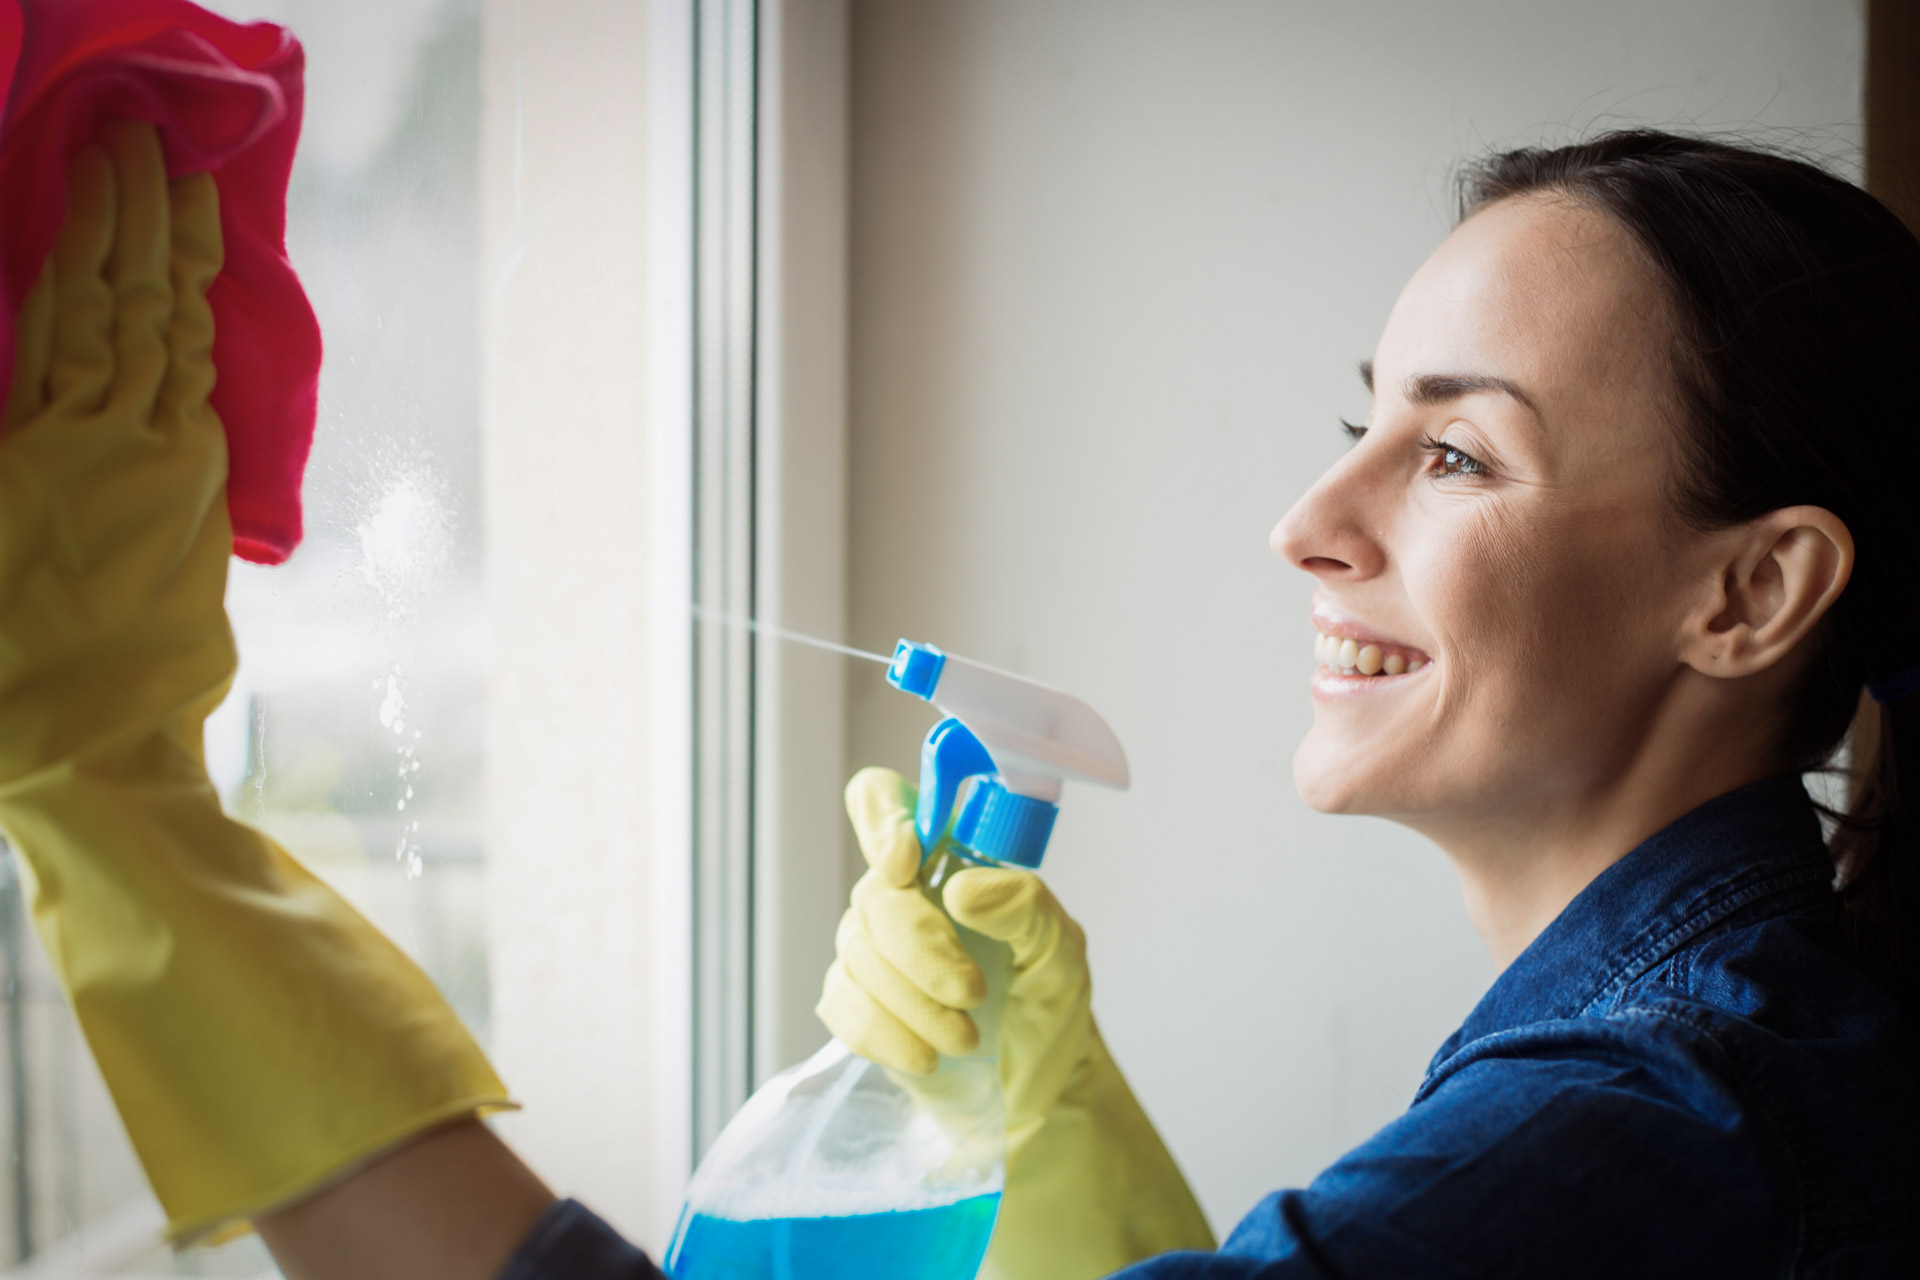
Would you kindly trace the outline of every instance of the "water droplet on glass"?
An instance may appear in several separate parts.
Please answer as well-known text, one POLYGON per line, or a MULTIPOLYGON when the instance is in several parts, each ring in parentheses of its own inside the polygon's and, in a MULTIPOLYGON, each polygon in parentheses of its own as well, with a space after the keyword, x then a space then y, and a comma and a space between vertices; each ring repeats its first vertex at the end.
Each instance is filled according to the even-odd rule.
POLYGON ((365 517, 355 528, 360 545, 362 578, 380 595, 389 622, 399 620, 438 579, 453 551, 454 514, 444 480, 426 458, 392 467, 390 483, 370 503, 365 517))

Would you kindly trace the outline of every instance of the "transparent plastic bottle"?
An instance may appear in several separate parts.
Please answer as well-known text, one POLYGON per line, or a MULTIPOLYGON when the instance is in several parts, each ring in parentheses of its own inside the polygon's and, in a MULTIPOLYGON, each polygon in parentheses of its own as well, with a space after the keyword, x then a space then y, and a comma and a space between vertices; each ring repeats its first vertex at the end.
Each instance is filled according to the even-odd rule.
MULTIPOLYGON (((665 1263, 670 1276, 684 1280, 973 1280, 986 1252, 1004 1185, 1005 1145, 1004 1104, 993 1054, 1008 962, 1006 947, 963 929, 961 938, 988 975, 989 1000, 974 1013, 985 1049, 977 1056, 944 1059, 929 1077, 906 1076, 862 1059, 837 1040, 760 1088, 722 1131, 695 1175, 665 1263)), ((930 879, 929 892, 937 894, 941 873, 930 879)))

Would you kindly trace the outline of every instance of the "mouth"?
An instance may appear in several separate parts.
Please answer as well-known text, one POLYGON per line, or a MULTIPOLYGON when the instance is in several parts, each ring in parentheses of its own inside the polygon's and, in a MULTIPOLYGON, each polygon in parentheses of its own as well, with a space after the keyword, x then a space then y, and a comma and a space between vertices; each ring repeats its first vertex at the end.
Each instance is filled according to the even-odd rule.
POLYGON ((1416 674, 1432 665, 1431 656, 1422 650, 1374 633, 1353 621, 1316 607, 1313 616, 1315 629, 1314 658, 1324 670, 1320 678, 1365 683, 1388 681, 1416 674))

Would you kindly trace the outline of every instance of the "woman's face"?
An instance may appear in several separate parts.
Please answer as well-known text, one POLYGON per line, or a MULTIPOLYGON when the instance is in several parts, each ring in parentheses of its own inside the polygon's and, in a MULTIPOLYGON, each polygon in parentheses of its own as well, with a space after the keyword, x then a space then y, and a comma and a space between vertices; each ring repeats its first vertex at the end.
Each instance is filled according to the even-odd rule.
POLYGON ((1699 599, 1700 573, 1715 574, 1698 537, 1674 518, 1668 497, 1676 416, 1666 305, 1653 272, 1611 220, 1559 198, 1527 197, 1489 206, 1462 223, 1405 287, 1370 362, 1374 405, 1361 438, 1284 517, 1270 538, 1276 553, 1315 576, 1316 663, 1310 680, 1315 722, 1293 758, 1297 788, 1317 810, 1394 816, 1432 834, 1467 833, 1485 822, 1577 813, 1625 773, 1679 670, 1679 624, 1699 599))

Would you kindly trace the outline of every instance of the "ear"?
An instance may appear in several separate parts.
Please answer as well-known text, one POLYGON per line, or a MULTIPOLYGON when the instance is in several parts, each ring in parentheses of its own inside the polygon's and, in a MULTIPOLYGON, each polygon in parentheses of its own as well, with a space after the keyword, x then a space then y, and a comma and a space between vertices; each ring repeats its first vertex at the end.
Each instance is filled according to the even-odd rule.
POLYGON ((1779 509, 1716 536, 1719 588, 1687 620, 1680 661, 1711 677, 1736 678, 1762 672, 1783 660, 1828 612, 1847 584, 1855 559, 1854 542, 1845 524, 1823 507, 1802 506, 1779 509))

